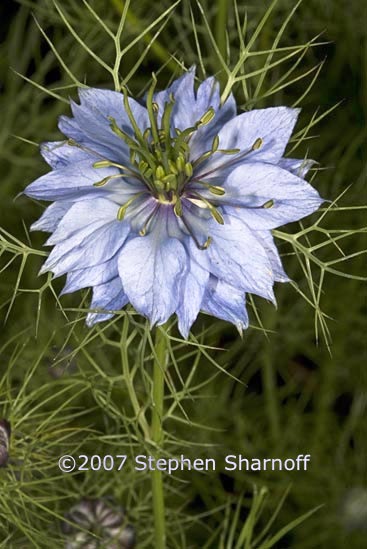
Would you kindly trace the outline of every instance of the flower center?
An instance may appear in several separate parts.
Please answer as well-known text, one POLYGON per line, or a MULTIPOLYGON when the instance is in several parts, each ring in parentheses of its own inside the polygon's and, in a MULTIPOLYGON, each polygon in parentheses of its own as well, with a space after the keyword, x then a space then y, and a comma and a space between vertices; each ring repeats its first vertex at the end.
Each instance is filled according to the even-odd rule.
MULTIPOLYGON (((194 206, 207 209, 213 219, 220 224, 224 224, 224 219, 220 211, 222 207, 231 202, 224 199, 225 189, 221 186, 211 184, 210 180, 213 174, 236 164, 248 155, 262 147, 263 139, 258 137, 249 149, 242 151, 238 149, 219 149, 219 134, 213 137, 210 148, 195 159, 190 155, 190 141, 199 128, 210 123, 216 114, 212 106, 191 127, 181 130, 172 125, 172 113, 175 103, 174 95, 170 94, 162 107, 154 99, 156 80, 153 74, 153 81, 147 95, 146 105, 150 126, 143 130, 139 126, 130 106, 127 90, 123 88, 123 102, 125 111, 129 119, 132 131, 129 133, 119 126, 113 117, 108 117, 111 130, 126 143, 130 152, 130 162, 126 165, 105 159, 99 160, 93 164, 93 168, 115 167, 119 170, 118 174, 110 175, 95 183, 97 187, 107 184, 110 180, 126 178, 130 180, 137 180, 144 185, 124 203, 120 207, 117 214, 119 220, 124 219, 127 210, 138 199, 149 194, 156 199, 157 205, 143 220, 139 233, 142 236, 146 235, 157 212, 160 204, 171 205, 175 214, 200 249, 205 249, 210 245, 211 237, 200 243, 184 212, 183 200, 188 201, 194 206), (207 161, 216 153, 227 157, 227 159, 211 168, 207 161), (207 169, 198 169, 202 163, 207 163, 207 169)), ((240 206, 246 208, 271 208, 274 200, 269 200, 259 206, 240 206)), ((72 140, 68 140, 69 144, 93 152, 72 140)))

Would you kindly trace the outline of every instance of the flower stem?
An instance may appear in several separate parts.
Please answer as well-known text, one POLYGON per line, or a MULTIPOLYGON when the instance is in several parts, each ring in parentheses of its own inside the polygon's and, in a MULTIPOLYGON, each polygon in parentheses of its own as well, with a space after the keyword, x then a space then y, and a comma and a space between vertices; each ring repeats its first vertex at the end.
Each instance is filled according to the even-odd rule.
MULTIPOLYGON (((276 372, 274 368, 273 355, 273 351, 270 342, 267 342, 264 346, 262 353, 262 381, 264 389, 265 399, 265 404, 267 411, 272 441, 275 445, 279 445, 281 429, 280 423, 279 404, 277 394, 276 372)), ((271 330, 275 329, 276 323, 276 315, 275 308, 273 308, 269 311, 268 316, 267 329, 271 330)))
POLYGON ((215 29, 215 33, 217 45, 220 52, 223 58, 227 57, 226 56, 226 33, 228 13, 228 4, 227 0, 219 0, 217 3, 217 11, 215 29))
MULTIPOLYGON (((164 434, 162 426, 164 406, 164 376, 167 359, 167 337, 164 329, 157 327, 155 342, 155 353, 153 369, 153 385, 152 398, 153 402, 152 411, 151 439, 155 447, 155 457, 159 458, 158 453, 163 443, 164 434)), ((156 469, 151 471, 152 492, 154 521, 155 549, 165 549, 166 545, 165 520, 165 513, 162 472, 156 469)))

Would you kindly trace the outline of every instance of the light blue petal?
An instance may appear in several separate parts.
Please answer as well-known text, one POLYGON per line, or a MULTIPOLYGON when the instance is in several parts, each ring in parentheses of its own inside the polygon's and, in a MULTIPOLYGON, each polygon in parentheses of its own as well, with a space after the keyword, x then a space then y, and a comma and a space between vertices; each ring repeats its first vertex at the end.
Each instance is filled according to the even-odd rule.
POLYGON ((92 154, 75 146, 70 145, 67 141, 56 141, 54 142, 46 142, 41 144, 40 150, 43 157, 52 168, 61 168, 70 164, 84 161, 88 161, 92 164, 98 159, 92 154))
POLYGON ((273 237, 270 231, 256 231, 255 234, 257 239, 259 240, 266 251, 271 265, 274 276, 275 281, 282 282, 289 282, 290 280, 283 268, 281 260, 277 249, 275 245, 273 237))
POLYGON ((46 208, 40 218, 30 226, 32 232, 38 230, 40 231, 51 232, 55 230, 63 216, 64 216, 74 203, 71 201, 57 201, 52 204, 46 208))
POLYGON ((123 291, 121 281, 118 276, 107 283, 97 286, 93 288, 93 297, 90 306, 91 309, 100 309, 102 312, 94 312, 88 313, 86 321, 87 326, 90 327, 96 323, 107 320, 113 317, 115 314, 107 311, 117 311, 123 307, 128 303, 128 299, 123 291))
POLYGON ((254 234, 247 225, 237 218, 224 215, 225 225, 220 225, 213 221, 210 226, 209 231, 212 241, 206 252, 210 261, 210 271, 218 278, 244 292, 253 293, 274 301, 274 296, 272 288, 274 280, 274 276, 268 256, 264 248, 254 234))
POLYGON ((232 171, 235 165, 235 160, 238 163, 259 161, 273 163, 278 163, 283 154, 297 120, 300 110, 283 107, 275 107, 250 111, 237 116, 225 124, 219 132, 219 149, 240 149, 239 155, 225 155, 218 153, 212 156, 199 170, 197 174, 203 174, 216 169, 215 175, 226 175, 232 171), (258 138, 262 139, 262 146, 257 150, 252 151, 253 146, 258 138), (229 168, 225 167, 228 162, 232 163, 229 168), (242 153, 248 153, 245 157, 242 153))
POLYGON ((79 232, 84 229, 90 227, 91 233, 93 228, 100 227, 112 221, 116 221, 119 206, 110 200, 103 198, 96 198, 93 202, 86 200, 80 201, 74 204, 62 218, 59 223, 57 228, 47 241, 45 245, 53 245, 69 239, 75 233, 79 232))
POLYGON ((228 98, 224 104, 220 107, 220 90, 219 83, 213 78, 207 78, 199 87, 197 93, 197 101, 196 106, 197 114, 195 122, 211 107, 215 109, 215 115, 210 123, 199 128, 193 135, 190 142, 190 160, 194 161, 204 153, 211 149, 214 138, 225 124, 236 116, 237 110, 236 103, 232 94, 228 98))
POLYGON ((132 239, 124 246, 120 254, 118 262, 119 272, 125 292, 132 304, 139 313, 149 318, 151 324, 163 324, 172 315, 179 305, 182 280, 186 274, 187 266, 187 258, 184 246, 175 238, 162 239, 162 231, 158 230, 150 233, 146 236, 132 239))
POLYGON ((249 326, 248 317, 246 309, 246 301, 245 294, 236 288, 212 276, 209 282, 202 304, 202 310, 216 317, 234 324, 240 333, 249 326))
POLYGON ((66 283, 60 295, 71 293, 82 289, 103 284, 118 276, 117 259, 119 254, 115 254, 112 258, 107 261, 94 266, 83 269, 77 269, 72 271, 67 274, 66 283))
POLYGON ((106 261, 115 255, 124 243, 130 231, 129 223, 119 221, 112 215, 117 206, 105 200, 106 218, 102 218, 103 212, 96 207, 96 222, 93 218, 94 211, 91 207, 89 211, 90 219, 86 218, 89 200, 86 204, 82 202, 74 205, 62 220, 57 230, 45 244, 56 244, 40 272, 52 271, 57 277, 69 271, 90 267, 106 261))
POLYGON ((323 201, 318 192, 306 181, 277 166, 258 162, 259 163, 248 163, 235 169, 227 179, 225 185, 226 195, 215 199, 217 204, 224 203, 233 207, 227 209, 228 213, 237 215, 252 228, 257 230, 270 229, 301 219, 317 210, 323 201), (273 206, 268 208, 262 208, 269 200, 273 200, 273 206))
POLYGON ((278 165, 282 168, 289 171, 300 178, 304 178, 308 171, 317 163, 313 160, 309 159, 299 159, 285 158, 281 158, 278 165))
MULTIPOLYGON (((99 139, 99 131, 103 128, 109 127, 109 123, 108 117, 114 118, 119 126, 132 135, 133 130, 124 106, 124 97, 123 93, 113 91, 104 89, 90 88, 79 88, 80 106, 74 104, 76 111, 78 111, 78 116, 82 116, 82 120, 86 122, 88 126, 88 130, 99 139)), ((143 130, 150 125, 147 111, 145 107, 129 96, 129 105, 133 115, 139 127, 143 130)), ((124 143, 119 137, 119 143, 124 143)), ((115 134, 110 130, 113 136, 115 134)))
MULTIPOLYGON (((112 160, 121 161, 127 163, 129 160, 129 151, 125 141, 116 135, 110 127, 110 121, 108 117, 114 118, 118 126, 131 135, 133 134, 132 127, 124 106, 124 98, 122 93, 112 91, 93 88, 79 89, 80 105, 71 101, 71 106, 75 121, 83 133, 91 143, 91 148, 93 148, 93 144, 102 144, 108 154, 107 158, 112 160)), ((138 125, 144 130, 149 124, 146 109, 130 97, 129 104, 138 125)))
POLYGON ((95 184, 110 176, 119 175, 120 173, 118 169, 113 167, 103 168, 93 168, 89 161, 81 161, 52 171, 42 176, 26 187, 24 194, 33 198, 50 201, 53 200, 66 200, 75 201, 79 199, 88 200, 104 197, 109 198, 120 204, 124 203, 133 195, 139 192, 148 190, 140 181, 133 179, 129 180, 125 178, 119 177, 108 180, 103 186, 95 186, 95 184))
POLYGON ((205 269, 197 262, 196 258, 197 254, 203 253, 199 250, 195 250, 191 249, 190 258, 188 264, 188 270, 182 282, 181 294, 179 304, 176 312, 178 319, 178 327, 180 332, 184 338, 188 337, 190 329, 199 314, 205 290, 209 277, 209 262, 207 256, 202 260, 206 259, 207 264, 205 269))
POLYGON ((183 130, 192 126, 195 122, 196 110, 195 105, 196 101, 194 89, 195 69, 194 67, 177 79, 165 90, 160 91, 154 94, 154 100, 157 104, 159 108, 158 119, 160 121, 165 108, 165 104, 169 102, 172 93, 175 99, 175 104, 171 116, 171 124, 172 128, 177 128, 183 130))
POLYGON ((93 168, 91 161, 82 161, 50 172, 42 176, 26 187, 23 193, 32 198, 49 201, 60 200, 75 200, 79 198, 94 198, 107 193, 109 188, 108 185, 101 187, 96 187, 92 185, 108 176, 120 173, 117 168, 99 168, 98 170, 93 168))

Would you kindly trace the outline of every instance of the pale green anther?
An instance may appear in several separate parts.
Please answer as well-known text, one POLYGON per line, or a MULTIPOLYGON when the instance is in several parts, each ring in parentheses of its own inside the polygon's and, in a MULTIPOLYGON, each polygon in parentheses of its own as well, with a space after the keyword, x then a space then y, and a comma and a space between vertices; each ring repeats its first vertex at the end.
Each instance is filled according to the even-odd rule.
POLYGON ((150 168, 148 168, 144 174, 145 178, 150 178, 152 176, 153 172, 154 171, 150 168))
POLYGON ((274 205, 274 201, 271 199, 269 200, 262 205, 262 208, 268 209, 273 207, 274 205))
POLYGON ((183 213, 182 204, 181 200, 178 198, 174 206, 174 212, 177 217, 182 217, 183 213))
POLYGON ((97 187, 101 187, 105 185, 111 178, 110 176, 103 178, 102 180, 93 184, 93 186, 97 187))
POLYGON ((212 237, 209 236, 201 248, 204 250, 207 249, 210 245, 212 241, 212 237))
POLYGON ((225 190, 222 187, 209 185, 208 188, 211 193, 215 195, 222 196, 225 194, 225 190))
POLYGON ((212 216, 218 224, 224 225, 224 220, 222 216, 216 208, 212 207, 211 209, 210 207, 210 212, 212 216))
POLYGON ((263 140, 261 138, 257 138, 252 146, 252 150, 256 150, 260 149, 263 143, 263 140))
POLYGON ((148 167, 148 165, 145 161, 141 160, 138 165, 138 167, 139 171, 143 174, 145 173, 148 167))
POLYGON ((166 186, 168 185, 169 190, 175 190, 177 185, 177 180, 175 175, 173 174, 167 174, 169 175, 165 175, 162 180, 166 185, 166 186))
POLYGON ((152 102, 152 108, 154 113, 157 114, 158 114, 159 110, 159 106, 156 102, 152 102))
POLYGON ((213 153, 217 151, 219 146, 219 135, 216 135, 213 140, 212 145, 211 151, 213 152, 213 153))
POLYGON ((126 205, 124 205, 120 207, 117 214, 117 218, 120 222, 121 221, 123 220, 128 206, 126 205))
POLYGON ((185 160, 183 156, 184 155, 179 155, 177 159, 176 160, 176 165, 179 172, 183 172, 185 168, 185 160))
POLYGON ((166 138, 168 134, 167 134, 165 130, 161 129, 158 132, 159 139, 160 141, 164 141, 166 138))
POLYGON ((169 159, 168 162, 169 167, 171 172, 176 175, 178 175, 179 172, 178 171, 176 165, 173 161, 169 159))
POLYGON ((158 179, 162 179, 166 174, 164 169, 160 164, 156 169, 155 173, 155 177, 158 179))
POLYGON ((130 150, 130 162, 133 166, 135 164, 136 160, 136 151, 131 149, 130 150))
POLYGON ((106 160, 100 160, 102 161, 98 161, 93 164, 93 168, 101 168, 110 167, 112 165, 110 161, 106 160))
POLYGON ((144 131, 143 136, 143 138, 147 141, 151 132, 150 128, 148 128, 144 131))
POLYGON ((191 177, 193 174, 193 167, 191 163, 189 162, 188 161, 185 165, 185 174, 189 177, 191 177))
POLYGON ((196 127, 198 127, 209 124, 214 117, 215 116, 215 112, 214 108, 210 107, 206 113, 200 118, 196 125, 196 127))
POLYGON ((240 151, 240 149, 236 148, 232 149, 218 149, 218 153, 219 152, 222 154, 231 155, 238 154, 240 151))

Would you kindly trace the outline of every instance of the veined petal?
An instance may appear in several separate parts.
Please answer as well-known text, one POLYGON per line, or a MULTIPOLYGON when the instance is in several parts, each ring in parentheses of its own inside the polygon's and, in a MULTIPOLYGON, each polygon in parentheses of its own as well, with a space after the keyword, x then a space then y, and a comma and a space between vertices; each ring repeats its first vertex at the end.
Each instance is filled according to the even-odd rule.
POLYGON ((69 271, 90 267, 106 261, 115 255, 122 246, 129 234, 130 228, 128 223, 119 221, 111 214, 118 209, 115 204, 106 201, 105 207, 111 209, 104 219, 99 208, 99 217, 97 221, 93 221, 93 210, 89 210, 89 214, 92 222, 88 224, 88 210, 83 203, 78 203, 73 206, 63 219, 54 235, 46 243, 51 244, 57 242, 40 272, 52 271, 57 277, 69 271), (78 223, 77 218, 79 213, 81 218, 78 223), (72 222, 75 218, 75 228, 72 222))
POLYGON ((97 182, 108 176, 115 175, 119 173, 118 169, 113 167, 94 169, 92 166, 92 162, 88 160, 69 165, 59 169, 50 172, 42 176, 26 187, 24 194, 36 199, 49 201, 60 200, 75 200, 79 198, 94 198, 102 195, 107 192, 107 186, 101 187, 92 186, 97 182))
POLYGON ((162 238, 162 231, 156 230, 143 237, 134 238, 125 245, 120 254, 118 262, 119 273, 122 281, 123 287, 129 300, 138 312, 149 318, 151 324, 164 324, 179 306, 181 291, 181 282, 187 272, 187 258, 185 250, 180 241, 174 238, 162 238))
POLYGON ((248 327, 248 315, 246 309, 246 302, 245 293, 221 280, 211 275, 204 297, 202 304, 202 310, 216 317, 234 324, 240 332, 248 327))
POLYGON ((257 239, 259 240, 266 251, 271 265, 274 276, 274 280, 280 282, 289 282, 290 280, 288 276, 285 272, 283 268, 281 260, 277 249, 275 245, 273 237, 270 231, 256 231, 255 234, 257 239))
POLYGON ((118 276, 117 260, 118 254, 115 255, 106 261, 94 266, 82 269, 78 269, 68 272, 65 285, 60 295, 71 293, 80 290, 80 289, 103 284, 118 276))
POLYGON ((43 213, 39 219, 31 225, 30 229, 33 231, 39 230, 40 231, 51 232, 55 230, 63 216, 67 213, 74 203, 71 201, 56 201, 45 209, 43 213))
POLYGON ((219 149, 237 149, 241 151, 236 155, 226 156, 219 153, 211 157, 199 170, 199 174, 216 171, 210 176, 212 177, 228 175, 237 165, 256 161, 278 163, 284 152, 298 117, 300 109, 293 109, 285 107, 273 107, 275 108, 259 109, 243 113, 228 121, 219 132, 219 149), (256 150, 251 149, 259 137, 262 141, 262 145, 256 150), (225 166, 230 161, 230 168, 225 166))
MULTIPOLYGON (((76 122, 84 135, 92 144, 102 144, 109 154, 108 159, 111 160, 129 162, 129 152, 127 144, 119 137, 114 133, 110 127, 110 122, 109 117, 114 118, 118 126, 131 135, 133 133, 130 121, 124 107, 124 103, 123 94, 109 90, 105 90, 89 88, 87 89, 79 89, 80 105, 71 102, 72 111, 76 122)), ((146 109, 133 99, 129 97, 129 104, 138 125, 143 129, 149 126, 148 118, 146 109)))
POLYGON ((99 159, 90 152, 83 150, 79 147, 68 144, 68 142, 64 140, 65 141, 45 142, 41 144, 40 150, 43 157, 52 168, 61 168, 70 164, 82 161, 88 161, 92 163, 99 159))
POLYGON ((181 294, 178 307, 176 311, 178 319, 178 328, 183 337, 187 339, 191 327, 198 315, 200 310, 207 283, 209 279, 209 262, 207 256, 202 258, 202 264, 206 262, 206 269, 199 264, 196 259, 197 254, 202 254, 202 251, 192 249, 189 255, 188 266, 187 272, 182 282, 181 294))
POLYGON ((171 116, 171 124, 173 128, 177 128, 183 130, 192 126, 197 120, 195 120, 196 112, 195 105, 196 101, 194 89, 195 67, 194 67, 179 78, 174 81, 171 86, 164 90, 154 94, 154 100, 158 105, 159 109, 158 120, 160 121, 164 111, 165 103, 169 103, 172 93, 175 99, 175 104, 171 116))
POLYGON ((45 244, 48 245, 53 245, 68 239, 74 234, 90 226, 92 232, 92 227, 102 226, 117 219, 117 214, 119 206, 110 200, 103 198, 97 198, 92 202, 88 200, 76 202, 67 212, 60 221, 57 228, 45 244))
POLYGON ((215 200, 219 204, 224 204, 231 207, 225 208, 228 212, 241 218, 252 228, 258 230, 271 229, 301 219, 317 210, 323 201, 318 192, 306 181, 277 166, 258 162, 256 163, 248 163, 235 169, 226 180, 225 187, 226 195, 215 200), (262 206, 270 201, 274 201, 271 207, 263 208, 262 206))
POLYGON ((107 320, 113 317, 115 313, 109 313, 108 311, 121 309, 123 307, 128 303, 128 299, 123 290, 120 278, 118 276, 105 284, 104 284, 93 287, 93 297, 90 305, 90 309, 101 309, 101 312, 90 312, 87 316, 86 324, 90 327, 96 323, 107 320))
POLYGON ((253 293, 274 301, 274 296, 272 288, 274 280, 274 276, 268 256, 263 246, 246 224, 237 218, 225 215, 225 225, 220 225, 213 221, 210 226, 209 231, 212 241, 206 252, 210 262, 210 272, 218 278, 244 292, 253 293))

